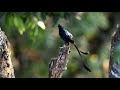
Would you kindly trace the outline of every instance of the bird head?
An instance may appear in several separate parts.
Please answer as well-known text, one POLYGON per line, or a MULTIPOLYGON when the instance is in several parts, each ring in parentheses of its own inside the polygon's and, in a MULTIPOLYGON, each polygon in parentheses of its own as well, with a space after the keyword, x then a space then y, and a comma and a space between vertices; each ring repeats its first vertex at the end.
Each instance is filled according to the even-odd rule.
POLYGON ((58 25, 59 30, 60 29, 64 29, 64 27, 59 24, 58 25))

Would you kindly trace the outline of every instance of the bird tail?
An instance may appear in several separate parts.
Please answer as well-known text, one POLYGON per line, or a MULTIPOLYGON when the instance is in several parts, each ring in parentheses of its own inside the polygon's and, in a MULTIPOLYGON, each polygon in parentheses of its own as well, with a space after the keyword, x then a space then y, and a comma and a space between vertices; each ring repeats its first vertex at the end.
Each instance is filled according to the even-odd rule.
POLYGON ((81 54, 82 53, 87 55, 89 53, 87 53, 80 51, 79 50, 75 43, 73 43, 77 50, 81 58, 82 63, 84 67, 87 71, 91 72, 91 70, 87 67, 83 61, 83 58, 81 54), (81 53, 80 54, 80 52, 81 52, 81 53))
POLYGON ((84 68, 88 71, 91 72, 91 70, 84 64, 83 63, 84 68))
POLYGON ((83 54, 88 55, 89 53, 90 52, 85 52, 79 51, 83 54))

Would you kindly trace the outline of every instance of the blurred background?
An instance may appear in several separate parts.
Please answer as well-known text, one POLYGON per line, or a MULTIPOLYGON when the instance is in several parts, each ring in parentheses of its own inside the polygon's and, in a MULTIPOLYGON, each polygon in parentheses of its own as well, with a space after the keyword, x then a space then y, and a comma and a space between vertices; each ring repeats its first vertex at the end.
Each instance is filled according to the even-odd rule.
POLYGON ((69 61, 67 65, 68 69, 68 70, 63 73, 63 78, 108 78, 109 58, 110 49, 111 45, 111 38, 116 29, 116 27, 115 29, 116 24, 120 22, 120 12, 0 12, 0 25, 1 29, 5 32, 11 45, 10 47, 11 51, 11 57, 15 72, 15 76, 19 78, 47 78, 48 76, 48 64, 52 58, 56 57, 58 55, 59 47, 63 46, 64 43, 62 39, 60 38, 57 25, 60 24, 64 26, 67 30, 73 34, 75 42, 81 51, 88 51, 91 53, 90 54, 86 56, 84 54, 84 59, 87 65, 92 71, 91 73, 86 71, 83 67, 80 60, 80 57, 74 46, 71 44, 70 49, 71 47, 71 52, 68 58, 69 61))

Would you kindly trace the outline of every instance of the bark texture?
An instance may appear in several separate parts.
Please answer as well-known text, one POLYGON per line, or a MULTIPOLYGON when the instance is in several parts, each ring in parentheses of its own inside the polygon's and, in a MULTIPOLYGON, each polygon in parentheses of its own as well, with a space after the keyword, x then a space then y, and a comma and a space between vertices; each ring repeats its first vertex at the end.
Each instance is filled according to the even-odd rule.
POLYGON ((65 45, 62 47, 60 47, 58 56, 56 58, 52 58, 49 64, 49 78, 61 78, 63 73, 63 71, 67 70, 67 62, 68 62, 67 58, 70 52, 70 50, 69 45, 65 45))
POLYGON ((110 56, 109 69, 109 77, 112 78, 120 78, 120 30, 117 30, 113 37, 112 38, 111 45, 110 56))
POLYGON ((13 66, 11 60, 10 54, 11 54, 9 47, 9 42, 4 32, 0 30, 0 78, 15 78, 13 66))

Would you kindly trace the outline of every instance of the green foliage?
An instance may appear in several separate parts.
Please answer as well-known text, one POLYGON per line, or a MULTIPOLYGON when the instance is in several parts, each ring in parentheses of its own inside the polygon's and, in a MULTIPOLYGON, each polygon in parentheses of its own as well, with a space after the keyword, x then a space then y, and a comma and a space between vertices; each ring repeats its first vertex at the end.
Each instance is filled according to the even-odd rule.
POLYGON ((82 33, 83 31, 83 34, 87 37, 89 38, 87 39, 91 39, 97 36, 100 31, 99 32, 100 28, 104 29, 108 28, 108 23, 107 19, 103 13, 97 12, 88 12, 90 13, 86 13, 82 16, 82 20, 80 22, 80 28, 82 33))
POLYGON ((18 27, 18 30, 21 35, 25 32, 25 28, 23 20, 18 16, 16 14, 13 19, 14 24, 17 29, 18 27))
MULTIPOLYGON (((48 64, 51 58, 55 57, 58 53, 58 51, 59 47, 63 45, 64 42, 63 42, 59 36, 57 26, 59 22, 61 24, 73 34, 75 41, 81 51, 88 51, 90 50, 94 53, 92 53, 88 56, 84 57, 84 59, 91 69, 92 69, 93 73, 91 74, 86 72, 83 68, 80 63, 80 59, 79 55, 73 45, 71 45, 71 51, 72 51, 69 56, 68 71, 66 71, 65 77, 69 77, 69 75, 72 77, 102 77, 104 71, 103 64, 109 54, 108 53, 108 48, 104 46, 111 44, 109 42, 105 40, 102 42, 100 41, 103 37, 102 36, 102 32, 106 31, 110 26, 109 27, 109 22, 108 15, 105 14, 107 13, 99 12, 2 12, 4 13, 0 13, 0 18, 4 20, 0 22, 1 26, 4 26, 1 28, 5 28, 5 31, 9 37, 10 42, 13 49, 12 49, 15 55, 13 55, 16 61, 17 60, 18 61, 20 70, 17 70, 15 66, 15 71, 20 72, 15 76, 24 77, 47 77, 48 75, 48 64), (100 42, 100 44, 95 43, 95 39, 97 40, 98 38, 98 42, 100 42), (97 45, 99 49, 94 48, 96 47, 97 45)), ((106 37, 110 35, 109 34, 105 33, 106 37)))

